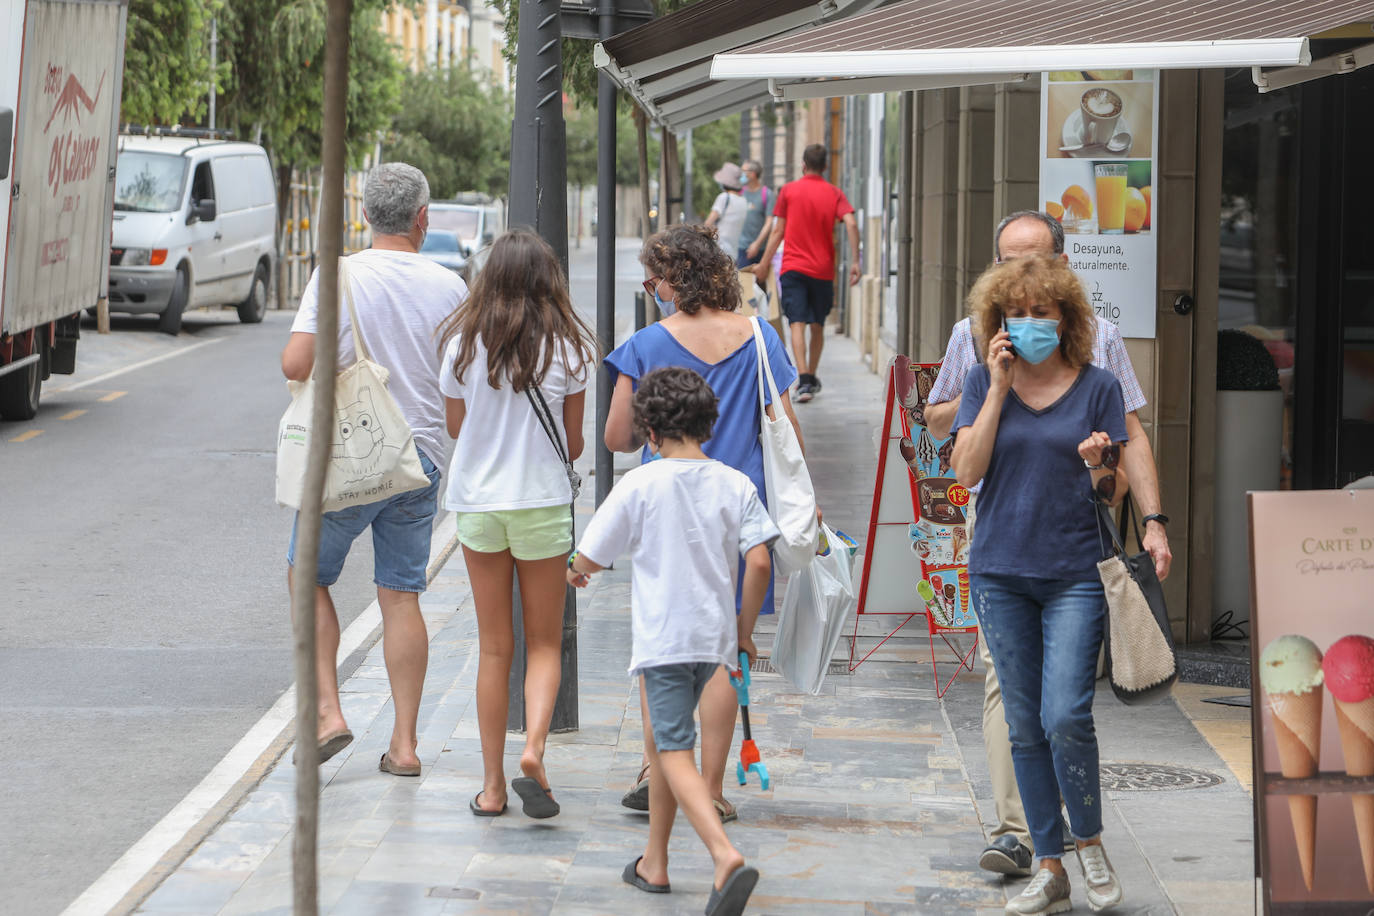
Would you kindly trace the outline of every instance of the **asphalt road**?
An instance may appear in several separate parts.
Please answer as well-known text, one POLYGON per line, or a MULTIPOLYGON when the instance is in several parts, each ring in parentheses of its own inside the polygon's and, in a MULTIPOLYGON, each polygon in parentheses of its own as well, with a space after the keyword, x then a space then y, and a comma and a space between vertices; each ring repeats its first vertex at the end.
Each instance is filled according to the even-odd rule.
MULTIPOLYGON (((293 315, 270 311, 263 325, 240 325, 234 312, 192 312, 176 339, 157 333, 153 317, 114 316, 112 335, 98 336, 88 321, 78 351, 78 374, 49 379, 38 418, 27 423, 0 423, 0 571, 6 586, 0 617, 0 779, 0 910, 37 916, 59 913, 190 791, 290 685, 292 665, 284 554, 293 515, 273 502, 274 442, 277 422, 288 400, 277 360, 293 315)), ((370 540, 358 540, 334 594, 344 628, 374 599, 370 540)), ((641 276, 635 243, 617 245, 617 342, 633 329, 632 295, 641 276)), ((586 241, 570 255, 573 300, 594 328, 595 245, 586 241)))

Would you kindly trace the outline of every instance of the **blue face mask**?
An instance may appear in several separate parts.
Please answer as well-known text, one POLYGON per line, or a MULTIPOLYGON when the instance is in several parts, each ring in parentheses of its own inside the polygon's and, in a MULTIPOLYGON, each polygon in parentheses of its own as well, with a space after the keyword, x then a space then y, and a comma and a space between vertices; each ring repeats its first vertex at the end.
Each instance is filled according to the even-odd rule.
POLYGON ((668 317, 676 311, 675 303, 672 301, 667 301, 660 297, 656 289, 652 295, 663 317, 668 317))
POLYGON ((1016 355, 1032 364, 1038 364, 1046 359, 1058 348, 1060 341, 1059 320, 1023 317, 1006 319, 1006 328, 1016 355))

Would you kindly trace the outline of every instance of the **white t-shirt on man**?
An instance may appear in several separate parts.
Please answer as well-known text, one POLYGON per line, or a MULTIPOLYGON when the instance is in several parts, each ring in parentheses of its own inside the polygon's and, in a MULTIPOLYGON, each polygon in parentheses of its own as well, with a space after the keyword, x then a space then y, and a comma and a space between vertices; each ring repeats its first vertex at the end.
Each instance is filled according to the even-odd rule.
POLYGON ((737 255, 742 228, 749 209, 748 203, 741 194, 722 191, 713 203, 711 209, 720 214, 716 224, 719 246, 733 258, 737 255))
MULTIPOLYGON (((453 372, 462 336, 455 336, 444 352, 441 374, 441 389, 444 397, 464 400, 465 415, 452 460, 453 473, 447 474, 446 509, 463 512, 494 511, 569 505, 573 499, 564 463, 544 430, 527 395, 505 382, 497 390, 488 383, 487 351, 479 338, 473 360, 460 383, 453 372)), ((559 346, 539 387, 566 450, 567 438, 562 410, 567 396, 585 390, 588 377, 571 346, 559 346)))
POLYGON ((757 545, 770 543, 780 535, 747 475, 715 460, 668 458, 649 462, 627 472, 596 512, 578 544, 578 552, 604 568, 627 551, 632 561, 632 654, 629 671, 632 676, 645 668, 682 663, 718 663, 737 668, 738 639, 734 604, 740 557, 757 545))
MULTIPOLYGON (((465 299, 468 291, 462 279, 453 272, 416 253, 381 249, 366 249, 346 258, 361 335, 373 361, 389 370, 388 389, 410 427, 416 443, 440 471, 447 471, 452 442, 446 431, 444 406, 439 384, 440 362, 436 329, 465 299)), ((308 281, 291 332, 317 333, 319 268, 308 281)), ((345 369, 356 361, 347 301, 340 290, 339 311, 338 366, 345 369)))

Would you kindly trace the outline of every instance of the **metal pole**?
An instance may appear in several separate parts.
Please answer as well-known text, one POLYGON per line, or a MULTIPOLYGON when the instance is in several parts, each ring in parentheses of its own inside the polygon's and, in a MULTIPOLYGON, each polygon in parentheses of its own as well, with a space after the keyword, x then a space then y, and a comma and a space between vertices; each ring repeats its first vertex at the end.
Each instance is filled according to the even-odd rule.
POLYGON ((216 77, 215 72, 217 68, 217 18, 211 17, 211 29, 209 45, 210 53, 210 72, 211 70, 208 106, 208 127, 213 130, 216 126, 216 77))
POLYGON ((647 325, 647 297, 643 291, 639 291, 634 294, 634 313, 635 331, 641 330, 647 325))
MULTIPOLYGON (((317 850, 319 811, 317 664, 315 634, 315 591, 324 481, 329 459, 329 437, 311 436, 299 521, 297 562, 292 575, 293 630, 296 685, 296 818, 293 842, 293 912, 298 916, 311 916, 318 912, 317 850)), ((321 272, 318 324, 315 340, 314 374, 317 381, 312 409, 312 429, 325 430, 334 424, 334 389, 337 364, 338 288, 337 261, 340 253, 345 155, 345 111, 348 83, 349 26, 352 0, 328 0, 326 11, 326 38, 322 146, 324 172, 322 212, 322 257, 326 268, 321 272)))
MULTIPOLYGON (((608 353, 615 347, 615 221, 610 217, 615 211, 616 135, 616 87, 603 70, 598 77, 598 153, 597 208, 599 216, 597 230, 597 335, 601 352, 608 353)), ((599 369, 596 397, 595 475, 595 502, 599 507, 609 493, 613 482, 613 457, 603 438, 610 407, 612 390, 608 369, 603 364, 599 369)), ((600 0, 598 29, 603 41, 614 34, 616 0, 600 0)))
MULTIPOLYGON (((532 227, 555 249, 566 276, 568 265, 566 158, 566 133, 562 107, 562 70, 560 0, 520 0, 517 45, 518 61, 510 175, 510 225, 532 227)), ((551 722, 551 731, 570 731, 578 728, 577 663, 577 611, 575 589, 566 588, 562 640, 562 674, 551 722)), ((517 582, 513 589, 513 627, 517 649, 510 673, 508 727, 512 730, 525 730, 524 676, 525 670, 523 611, 517 582)), ((614 201, 601 213, 614 214, 614 201)))

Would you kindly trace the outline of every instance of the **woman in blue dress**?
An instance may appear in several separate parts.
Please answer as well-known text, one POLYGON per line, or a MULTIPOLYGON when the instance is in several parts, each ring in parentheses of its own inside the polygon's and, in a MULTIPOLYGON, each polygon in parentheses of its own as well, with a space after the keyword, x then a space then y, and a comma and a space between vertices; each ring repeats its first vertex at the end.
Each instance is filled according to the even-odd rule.
MULTIPOLYGON (((720 414, 712 437, 702 448, 711 457, 750 476, 766 505, 767 498, 763 473, 756 353, 752 320, 738 312, 742 304, 737 267, 717 245, 714 230, 704 226, 674 225, 647 239, 640 257, 648 276, 643 285, 666 317, 638 332, 605 359, 614 389, 605 431, 605 443, 612 451, 631 452, 644 446, 633 433, 631 401, 638 379, 653 369, 669 366, 690 368, 704 377, 718 398, 720 414)), ((736 695, 723 669, 707 686, 700 703, 702 722, 702 771, 724 822, 736 819, 736 811, 723 795, 723 780, 737 713, 736 695)), ((781 394, 781 409, 802 437, 787 391, 797 378, 781 340, 768 322, 761 322, 769 365, 781 394)), ((647 808, 647 780, 642 770, 635 789, 625 799, 626 806, 647 808)), ((773 613, 773 586, 771 579, 762 614, 773 613)), ((771 411, 779 409, 765 392, 771 411)), ((654 864, 647 856, 643 868, 654 864)), ((646 447, 643 461, 651 457, 646 447)))

